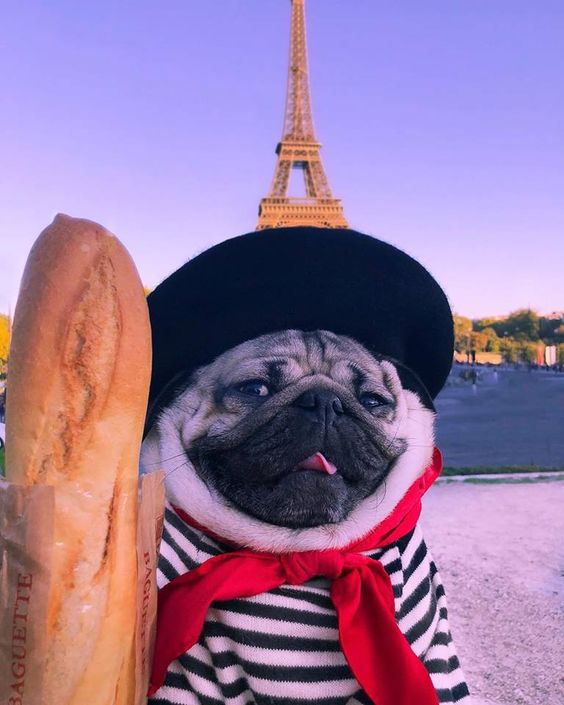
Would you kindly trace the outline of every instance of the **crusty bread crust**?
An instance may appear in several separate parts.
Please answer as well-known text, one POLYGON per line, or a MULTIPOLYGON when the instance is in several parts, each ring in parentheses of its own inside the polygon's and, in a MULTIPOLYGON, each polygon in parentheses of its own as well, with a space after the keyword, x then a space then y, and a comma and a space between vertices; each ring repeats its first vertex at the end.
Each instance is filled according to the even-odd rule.
POLYGON ((45 705, 117 705, 132 702, 136 574, 136 515, 138 462, 150 377, 151 344, 148 314, 143 289, 131 257, 112 234, 93 222, 58 215, 33 246, 25 269, 14 319, 8 378, 6 464, 8 481, 24 485, 47 484, 56 486, 54 559, 49 603, 48 632, 51 645, 45 672, 45 705))

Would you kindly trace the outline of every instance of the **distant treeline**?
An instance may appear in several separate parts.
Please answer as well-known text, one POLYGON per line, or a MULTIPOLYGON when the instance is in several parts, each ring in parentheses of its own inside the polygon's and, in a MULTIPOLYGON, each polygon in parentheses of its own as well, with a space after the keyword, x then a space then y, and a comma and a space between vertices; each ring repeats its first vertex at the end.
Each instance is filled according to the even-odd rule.
MULTIPOLYGON (((464 354, 473 350, 478 353, 483 352, 499 353, 509 362, 523 361, 528 362, 536 362, 538 349, 548 345, 557 345, 557 362, 564 365, 564 313, 558 316, 544 317, 529 309, 522 309, 511 313, 506 317, 485 318, 473 320, 460 315, 454 314, 455 334, 455 347, 457 352, 464 354)), ((5 376, 9 346, 9 317, 0 313, 0 376, 5 376)))
POLYGON ((564 313, 544 317, 530 309, 521 309, 511 313, 506 317, 485 318, 473 320, 456 314, 454 316, 455 330, 455 347, 458 352, 464 354, 470 351, 500 353, 507 362, 536 362, 539 349, 555 344, 557 351, 557 362, 564 365, 564 313))

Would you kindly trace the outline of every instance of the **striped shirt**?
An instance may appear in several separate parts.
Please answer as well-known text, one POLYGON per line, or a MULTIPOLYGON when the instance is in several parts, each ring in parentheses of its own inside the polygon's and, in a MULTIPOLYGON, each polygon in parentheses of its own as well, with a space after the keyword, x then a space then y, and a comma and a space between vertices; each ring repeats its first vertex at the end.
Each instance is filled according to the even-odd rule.
MULTIPOLYGON (((317 578, 301 585, 285 585, 254 597, 215 602, 208 612, 204 628, 197 644, 170 665, 164 684, 149 701, 153 705, 370 705, 371 701, 356 681, 340 649, 336 613, 330 598, 330 582, 324 578, 317 578)), ((364 553, 381 562, 390 577, 394 593, 397 622, 413 650, 425 664, 437 692, 440 703, 470 704, 468 691, 450 634, 444 589, 435 565, 426 547, 420 528, 416 526, 413 532, 391 546, 364 553)), ((167 506, 157 578, 159 588, 214 556, 232 550, 184 523, 171 508, 167 506)))

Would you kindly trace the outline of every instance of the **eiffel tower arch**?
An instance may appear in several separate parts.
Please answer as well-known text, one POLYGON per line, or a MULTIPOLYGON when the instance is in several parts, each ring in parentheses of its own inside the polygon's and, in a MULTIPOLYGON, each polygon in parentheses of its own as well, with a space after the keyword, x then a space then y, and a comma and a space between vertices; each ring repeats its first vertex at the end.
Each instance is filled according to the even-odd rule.
POLYGON ((315 137, 310 96, 305 19, 305 0, 291 0, 292 6, 289 68, 284 123, 282 139, 275 150, 278 158, 272 183, 268 196, 260 201, 257 231, 266 228, 305 225, 324 227, 347 228, 348 224, 344 215, 341 201, 333 196, 320 156, 320 144, 315 137), (293 197, 288 194, 290 177, 295 168, 303 173, 306 197, 293 197))

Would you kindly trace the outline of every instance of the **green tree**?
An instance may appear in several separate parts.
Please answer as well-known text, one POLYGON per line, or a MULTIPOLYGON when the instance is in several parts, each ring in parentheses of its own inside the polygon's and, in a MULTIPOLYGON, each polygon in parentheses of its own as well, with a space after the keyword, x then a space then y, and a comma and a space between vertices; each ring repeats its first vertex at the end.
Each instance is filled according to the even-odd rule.
POLYGON ((537 343, 525 341, 525 342, 518 343, 519 348, 518 350, 520 359, 524 362, 531 363, 536 362, 538 345, 537 343))
POLYGON ((553 342, 557 337, 559 328, 564 328, 563 320, 558 319, 541 317, 539 320, 539 333, 541 338, 547 342, 553 342))
POLYGON ((503 356, 504 360, 509 363, 513 363, 517 361, 518 355, 518 346, 515 341, 510 338, 502 338, 500 342, 500 352, 503 356))
POLYGON ((477 319, 473 321, 473 329, 476 331, 482 331, 496 325, 500 323, 500 317, 489 317, 487 318, 477 319))
POLYGON ((520 341, 536 341, 540 339, 539 331, 540 323, 538 313, 529 309, 522 309, 511 313, 505 320, 503 328, 504 330, 504 336, 508 336, 520 341))
POLYGON ((470 344, 470 338, 472 331, 472 323, 471 319, 455 314, 453 317, 454 323, 455 349, 459 352, 466 352, 470 344))
POLYGON ((491 352, 496 353, 500 352, 500 340, 494 328, 490 327, 486 327, 481 331, 486 340, 485 349, 486 352, 491 352))
POLYGON ((552 342, 557 343, 564 343, 564 323, 561 323, 554 331, 553 333, 552 342))
POLYGON ((486 335, 480 331, 473 331, 470 336, 471 349, 478 352, 482 352, 486 350, 488 340, 486 335))

